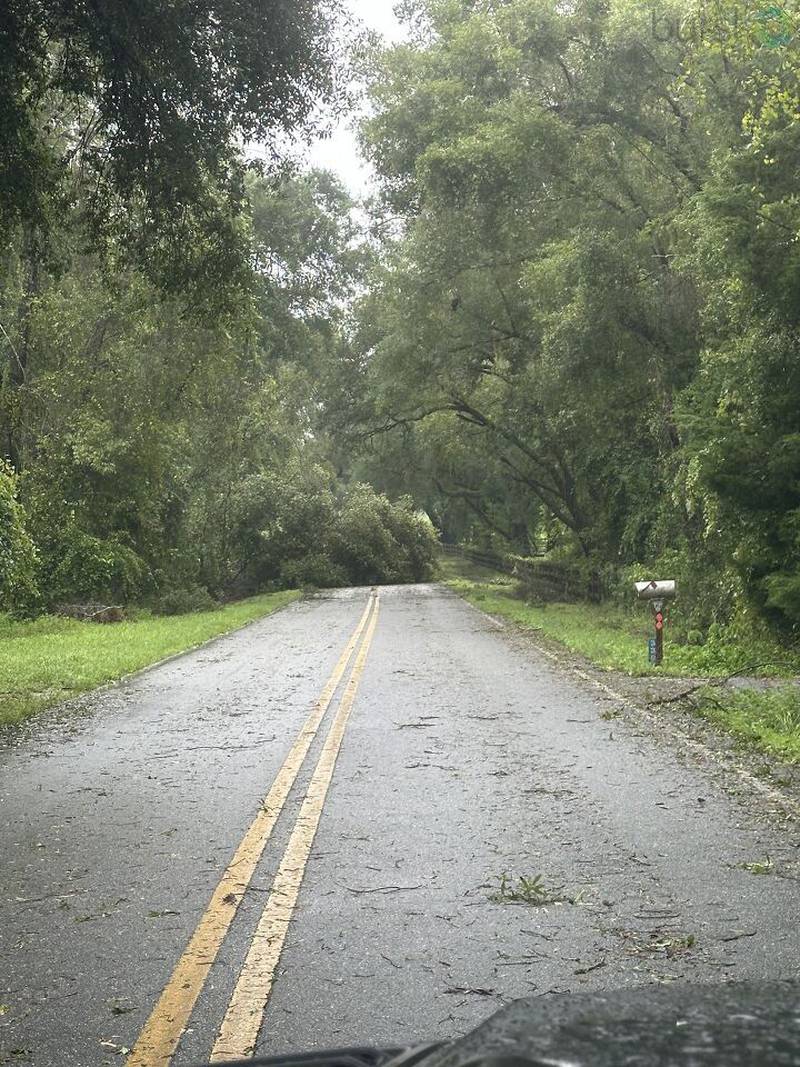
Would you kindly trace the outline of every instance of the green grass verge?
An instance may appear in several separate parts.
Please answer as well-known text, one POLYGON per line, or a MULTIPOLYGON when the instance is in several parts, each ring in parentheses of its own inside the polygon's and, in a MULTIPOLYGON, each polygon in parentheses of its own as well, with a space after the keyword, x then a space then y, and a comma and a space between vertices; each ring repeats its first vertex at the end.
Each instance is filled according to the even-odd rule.
MULTIPOLYGON (((740 638, 719 628, 700 646, 684 644, 680 627, 668 626, 665 648, 665 665, 656 669, 647 662, 647 642, 651 626, 645 606, 629 613, 613 605, 527 603, 516 595, 516 581, 492 572, 479 578, 457 559, 450 557, 441 569, 441 577, 449 587, 480 609, 547 636, 602 668, 624 672, 632 676, 723 677, 741 670, 760 676, 788 677, 800 674, 800 656, 796 650, 787 648, 767 637, 740 638)), ((702 690, 698 695, 697 713, 723 727, 746 744, 790 762, 800 762, 800 689, 795 685, 762 690, 702 690)))
POLYGON ((647 643, 652 627, 647 606, 628 612, 612 604, 527 603, 514 594, 516 584, 512 579, 495 576, 493 580, 477 582, 460 578, 445 579, 447 584, 466 599, 487 612, 509 619, 520 625, 540 632, 605 669, 621 671, 632 676, 717 677, 757 668, 753 673, 761 676, 788 677, 800 672, 800 655, 767 638, 738 639, 721 631, 698 646, 685 644, 680 628, 668 622, 665 632, 665 662, 659 669, 651 666, 647 658, 647 643))
POLYGON ((145 614, 132 621, 106 625, 83 623, 60 617, 48 616, 29 622, 18 622, 0 614, 0 724, 14 723, 71 697, 122 677, 171 655, 193 648, 214 637, 232 631, 280 608, 300 597, 297 591, 285 591, 249 598, 213 611, 169 617, 157 617, 145 614))
POLYGON ((698 712, 701 716, 723 727, 749 746, 775 755, 789 763, 800 763, 800 689, 796 686, 783 686, 765 691, 748 690, 722 693, 717 690, 704 690, 699 693, 698 712))

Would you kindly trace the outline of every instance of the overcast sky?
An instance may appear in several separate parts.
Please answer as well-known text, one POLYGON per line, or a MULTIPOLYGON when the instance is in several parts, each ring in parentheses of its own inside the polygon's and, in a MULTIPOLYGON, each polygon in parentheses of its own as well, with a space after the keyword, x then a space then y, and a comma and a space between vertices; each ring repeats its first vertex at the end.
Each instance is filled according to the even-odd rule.
MULTIPOLYGON (((334 130, 331 137, 317 142, 312 146, 308 154, 309 164, 336 171, 355 195, 362 195, 370 189, 370 170, 358 155, 355 134, 351 127, 353 116, 345 116, 334 130)), ((347 7, 368 27, 379 32, 389 41, 402 40, 404 32, 393 13, 394 0, 347 0, 347 7)))

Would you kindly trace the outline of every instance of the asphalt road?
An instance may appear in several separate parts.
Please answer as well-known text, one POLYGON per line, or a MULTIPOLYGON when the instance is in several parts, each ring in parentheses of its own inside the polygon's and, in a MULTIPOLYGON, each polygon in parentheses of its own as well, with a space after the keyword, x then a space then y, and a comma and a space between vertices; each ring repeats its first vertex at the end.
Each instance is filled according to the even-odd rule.
POLYGON ((798 975, 798 824, 772 816, 737 780, 628 712, 618 718, 613 702, 439 586, 346 591, 310 599, 90 698, 83 709, 47 715, 0 746, 0 1062, 28 1065, 195 1064, 255 1047, 262 1054, 353 1044, 402 1044, 460 1034, 513 998, 674 982, 716 982, 798 975))

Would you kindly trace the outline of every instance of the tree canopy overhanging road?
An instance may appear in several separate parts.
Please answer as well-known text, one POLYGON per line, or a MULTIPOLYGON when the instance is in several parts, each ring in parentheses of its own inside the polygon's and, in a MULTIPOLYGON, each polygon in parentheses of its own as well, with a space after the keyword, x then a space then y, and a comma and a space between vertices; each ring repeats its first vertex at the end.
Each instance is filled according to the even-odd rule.
POLYGON ((797 194, 800 22, 793 6, 729 0, 409 0, 397 6, 406 36, 390 46, 357 24, 344 0, 6 0, 0 18, 0 965, 0 1063, 167 1066, 329 1045, 403 1043, 454 1035, 514 997, 676 982, 788 977, 796 970, 798 865, 791 763, 800 760, 800 205, 797 194), (303 166, 301 146, 345 119, 355 122, 375 186, 360 202, 334 173, 303 166), (678 596, 657 608, 651 666, 633 584, 659 580, 678 596), (622 695, 594 668, 627 671, 622 695), (661 701, 648 710, 636 700, 650 686, 661 701), (521 625, 506 628, 466 599, 521 625))
POLYGON ((358 34, 334 2, 173 5, 166 21, 155 3, 105 5, 102 17, 62 0, 10 4, 3 27, 2 265, 0 426, 7 467, 0 476, 0 586, 6 607, 29 614, 74 601, 128 602, 182 593, 184 604, 278 586, 425 579, 407 530, 398 532, 356 482, 423 507, 445 538, 625 577, 637 567, 677 578, 696 635, 727 624, 791 636, 798 617, 798 446, 796 120, 799 33, 790 7, 682 3, 424 2, 408 7, 406 42, 384 48, 358 34), (290 172, 281 148, 348 104, 342 88, 355 70, 371 102, 361 128, 363 151, 376 170, 376 195, 358 211, 334 174, 290 172), (339 541, 326 536, 332 510, 344 506, 347 530, 339 541), (253 138, 275 150, 269 163, 247 165, 253 138))

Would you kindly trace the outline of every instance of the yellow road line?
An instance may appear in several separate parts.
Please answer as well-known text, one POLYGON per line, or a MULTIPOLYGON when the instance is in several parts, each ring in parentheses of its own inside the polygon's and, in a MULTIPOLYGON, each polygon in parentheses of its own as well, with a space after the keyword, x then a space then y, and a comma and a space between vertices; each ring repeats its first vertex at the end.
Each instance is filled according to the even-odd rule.
POLYGON ((286 936, 296 905, 305 870, 319 824, 336 762, 375 630, 379 609, 377 599, 375 609, 304 800, 245 961, 211 1056, 212 1064, 240 1059, 253 1054, 286 936))
POLYGON ((320 697, 304 724, 271 787, 258 814, 248 829, 212 895, 208 905, 126 1062, 126 1067, 166 1067, 173 1055, 193 1009, 272 831, 373 609, 377 612, 377 599, 371 593, 366 608, 320 697))

